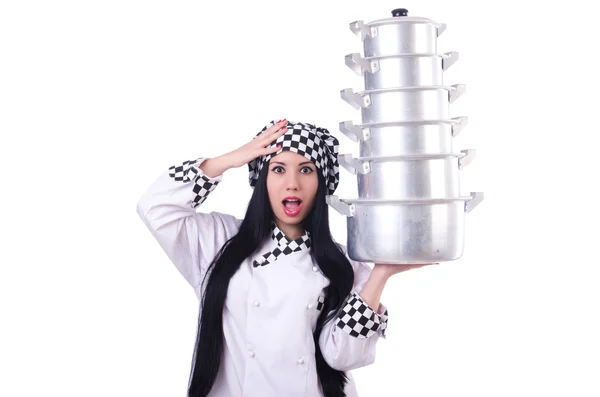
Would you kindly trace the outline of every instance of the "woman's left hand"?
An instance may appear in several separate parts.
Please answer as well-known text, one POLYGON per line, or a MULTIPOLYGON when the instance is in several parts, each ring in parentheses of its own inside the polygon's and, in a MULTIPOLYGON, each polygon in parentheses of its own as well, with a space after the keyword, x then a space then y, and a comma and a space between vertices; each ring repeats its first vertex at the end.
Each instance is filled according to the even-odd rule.
POLYGON ((413 269, 434 265, 439 265, 439 263, 419 264, 379 264, 375 263, 373 271, 381 272, 387 275, 388 277, 393 275, 413 269))

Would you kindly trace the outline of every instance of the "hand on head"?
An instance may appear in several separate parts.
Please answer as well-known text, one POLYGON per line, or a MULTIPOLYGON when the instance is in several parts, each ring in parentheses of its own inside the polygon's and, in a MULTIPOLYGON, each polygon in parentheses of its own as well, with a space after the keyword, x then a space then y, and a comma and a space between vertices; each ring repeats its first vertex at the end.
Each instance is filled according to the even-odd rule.
POLYGON ((256 136, 249 142, 225 155, 229 160, 232 169, 243 166, 247 164, 254 159, 258 157, 263 156, 277 152, 280 148, 279 146, 271 147, 267 147, 287 132, 287 120, 283 119, 276 123, 272 126, 266 129, 256 136))

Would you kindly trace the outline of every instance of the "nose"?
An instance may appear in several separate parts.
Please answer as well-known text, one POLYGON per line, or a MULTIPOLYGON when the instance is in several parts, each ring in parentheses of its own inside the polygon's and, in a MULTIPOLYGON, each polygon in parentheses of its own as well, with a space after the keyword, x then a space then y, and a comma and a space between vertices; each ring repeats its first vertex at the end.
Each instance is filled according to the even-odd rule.
POLYGON ((300 186, 299 183, 299 176, 295 173, 287 173, 286 176, 286 182, 287 190, 298 190, 300 186))

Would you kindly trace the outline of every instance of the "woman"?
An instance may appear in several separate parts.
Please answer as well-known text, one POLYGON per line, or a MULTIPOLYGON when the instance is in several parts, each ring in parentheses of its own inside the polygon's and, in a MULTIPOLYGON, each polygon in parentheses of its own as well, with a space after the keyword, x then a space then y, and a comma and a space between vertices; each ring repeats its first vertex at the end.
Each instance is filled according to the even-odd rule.
POLYGON ((422 265, 402 266, 375 264, 372 270, 366 264, 350 260, 344 247, 334 242, 330 233, 326 197, 334 192, 339 182, 338 141, 325 129, 306 123, 297 123, 282 120, 269 123, 252 141, 235 150, 215 158, 201 158, 170 167, 148 190, 138 203, 137 212, 173 263, 195 291, 201 303, 197 335, 189 386, 189 396, 257 397, 320 396, 357 396, 350 370, 374 363, 377 340, 385 337, 388 309, 379 301, 384 286, 390 275, 422 265), (218 212, 204 213, 195 211, 221 182, 226 170, 248 164, 250 185, 255 188, 243 220, 218 212))

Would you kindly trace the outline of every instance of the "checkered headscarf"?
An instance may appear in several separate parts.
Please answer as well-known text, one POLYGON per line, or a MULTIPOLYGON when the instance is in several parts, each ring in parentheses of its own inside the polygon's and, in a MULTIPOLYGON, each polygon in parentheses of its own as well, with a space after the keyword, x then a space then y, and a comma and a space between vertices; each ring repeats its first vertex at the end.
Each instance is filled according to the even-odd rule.
MULTIPOLYGON (((267 162, 274 156, 285 150, 292 151, 301 155, 312 161, 325 177, 328 196, 333 194, 339 183, 339 164, 338 160, 339 142, 327 129, 307 123, 288 121, 288 131, 267 147, 274 147, 279 144, 282 146, 278 152, 257 158, 248 163, 249 173, 249 180, 251 187, 255 186, 259 173, 267 162)), ((264 127, 258 135, 276 123, 272 121, 264 127)))

